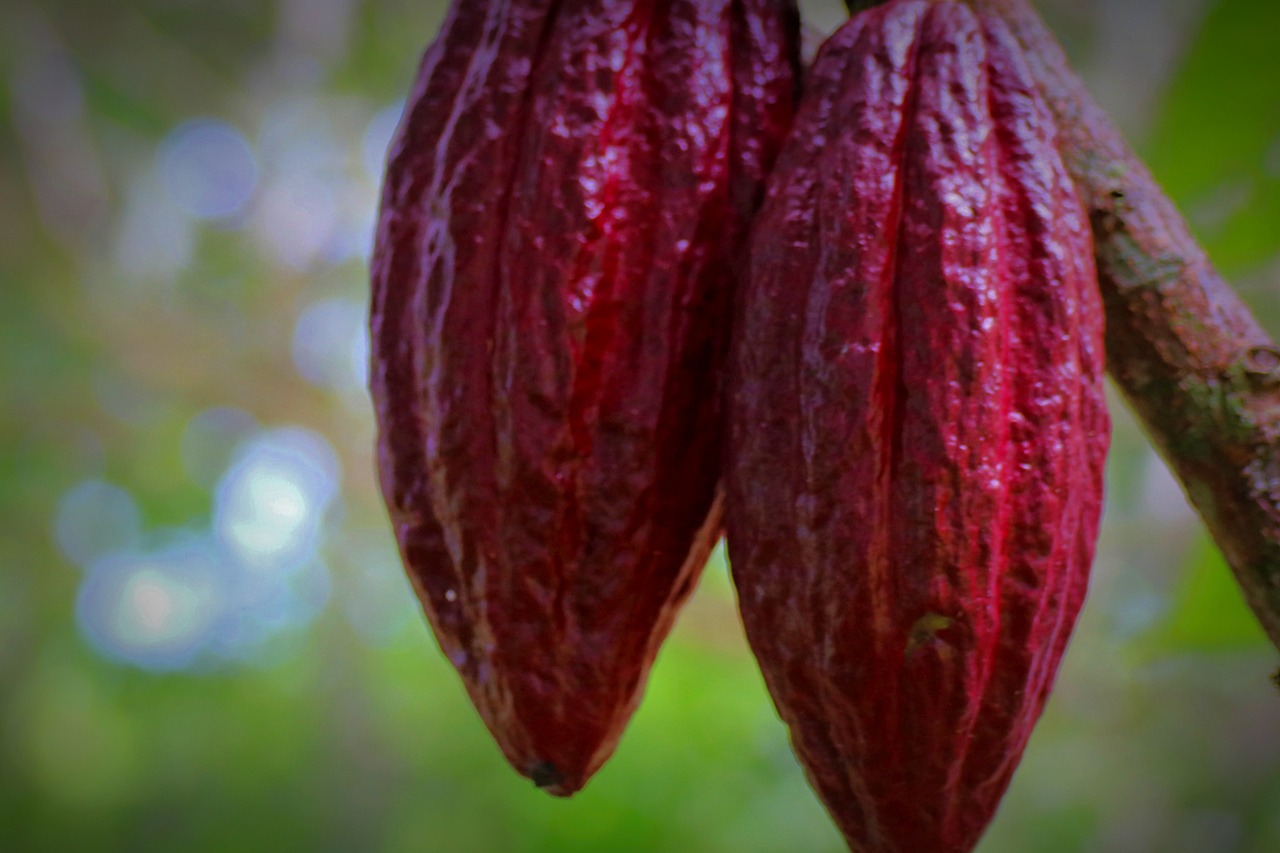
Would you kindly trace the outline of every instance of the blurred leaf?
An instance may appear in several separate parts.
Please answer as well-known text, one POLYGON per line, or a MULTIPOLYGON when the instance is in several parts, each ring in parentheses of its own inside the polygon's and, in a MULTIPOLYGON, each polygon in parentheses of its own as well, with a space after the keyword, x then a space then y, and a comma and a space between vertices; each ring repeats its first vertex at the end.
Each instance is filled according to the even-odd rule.
POLYGON ((1218 0, 1211 8, 1168 91, 1161 117, 1145 147, 1148 163, 1168 192, 1181 204, 1216 262, 1228 273, 1241 271, 1272 257, 1280 248, 1280 230, 1274 226, 1280 215, 1280 71, 1280 51, 1275 50, 1275 34, 1280 31, 1280 4, 1240 0, 1218 0))
POLYGON ((1247 606, 1230 569, 1218 550, 1206 536, 1198 541, 1190 556, 1184 577, 1174 597, 1174 603, 1167 617, 1154 631, 1149 639, 1163 651, 1232 651, 1266 645, 1267 639, 1256 619, 1247 606))
POLYGON ((158 136, 170 127, 166 116, 146 100, 118 86, 108 77, 92 68, 86 68, 84 75, 85 94, 92 114, 98 118, 104 118, 131 129, 143 132, 151 136, 158 136))

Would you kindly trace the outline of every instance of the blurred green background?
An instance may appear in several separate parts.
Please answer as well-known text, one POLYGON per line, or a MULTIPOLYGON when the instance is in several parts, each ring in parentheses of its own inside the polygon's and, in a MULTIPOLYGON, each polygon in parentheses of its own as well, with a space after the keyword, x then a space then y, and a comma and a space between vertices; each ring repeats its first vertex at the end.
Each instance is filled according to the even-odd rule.
MULTIPOLYGON (((116 0, 112 2, 8 0, 0 10, 0 524, 0 850, 841 851, 842 844, 799 773, 742 639, 722 556, 713 565, 656 665, 645 700, 612 762, 572 802, 549 799, 506 768, 428 632, 400 570, 373 480, 371 411, 364 388, 367 253, 381 161, 421 50, 443 17, 442 0, 116 0)), ((1267 679, 1278 663, 1182 495, 1118 401, 1107 514, 1090 598, 1052 701, 981 851, 1280 851, 1280 694, 1267 679)), ((1280 323, 1280 5, 1248 0, 1059 0, 1039 4, 1102 101, 1116 115, 1219 262, 1273 331, 1280 323)), ((829 31, 841 17, 836 2, 803 4, 814 29, 829 31)))

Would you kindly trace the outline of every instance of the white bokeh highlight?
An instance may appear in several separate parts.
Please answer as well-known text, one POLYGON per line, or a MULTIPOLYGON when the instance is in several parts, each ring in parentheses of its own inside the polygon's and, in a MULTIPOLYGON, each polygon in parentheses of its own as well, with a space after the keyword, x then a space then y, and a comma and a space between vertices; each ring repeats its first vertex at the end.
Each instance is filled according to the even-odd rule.
POLYGON ((225 577, 212 546, 203 538, 189 535, 172 544, 150 551, 128 552, 106 557, 91 566, 77 597, 77 621, 83 635, 97 651, 107 658, 154 670, 179 670, 194 663, 211 641, 221 616, 225 597, 225 577))
POLYGON ((322 521, 338 490, 339 469, 336 455, 324 437, 302 428, 284 428, 265 433, 243 445, 215 491, 213 528, 215 536, 237 562, 251 570, 276 574, 289 574, 314 557, 320 540, 322 521))
MULTIPOLYGON (((320 554, 325 522, 335 513, 340 476, 337 456, 324 436, 296 426, 253 432, 234 449, 214 491, 214 509, 210 530, 157 532, 139 542, 137 509, 126 492, 92 480, 73 489, 64 499, 54 530, 61 548, 87 566, 77 600, 77 618, 82 634, 97 651, 111 659, 160 672, 231 661, 258 662, 271 641, 306 627, 324 610, 332 595, 332 578, 320 554), (114 528, 117 521, 134 533, 107 539, 97 530, 114 528)), ((248 415, 236 409, 222 408, 203 412, 201 427, 220 442, 228 437, 221 429, 243 430, 248 415)))

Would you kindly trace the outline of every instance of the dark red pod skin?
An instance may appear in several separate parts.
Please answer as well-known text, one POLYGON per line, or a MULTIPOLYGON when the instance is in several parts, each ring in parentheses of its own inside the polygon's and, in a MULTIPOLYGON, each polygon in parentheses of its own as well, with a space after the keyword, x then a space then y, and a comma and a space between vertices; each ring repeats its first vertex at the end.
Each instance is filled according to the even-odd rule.
POLYGON ((512 766, 555 795, 576 792, 611 753, 638 700, 648 669, 721 529, 719 482, 723 421, 721 382, 731 300, 751 214, 793 113, 799 19, 791 0, 559 0, 458 0, 424 59, 389 158, 372 267, 372 394, 377 415, 380 477, 405 566, 442 648, 512 766))
POLYGON ((730 557, 747 635, 803 767, 854 851, 971 851, 995 811, 1048 694, 1085 591, 1099 517, 1109 426, 1102 389, 1102 323, 1087 218, 1055 148, 1055 130, 1010 33, 958 1, 897 0, 856 16, 826 43, 812 67, 796 124, 776 164, 753 234, 750 269, 731 358, 726 498, 730 557))

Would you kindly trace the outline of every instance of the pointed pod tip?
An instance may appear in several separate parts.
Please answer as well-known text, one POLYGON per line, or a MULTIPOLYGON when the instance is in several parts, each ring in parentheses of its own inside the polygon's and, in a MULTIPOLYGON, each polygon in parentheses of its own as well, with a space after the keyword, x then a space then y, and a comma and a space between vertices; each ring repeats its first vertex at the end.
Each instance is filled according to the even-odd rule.
POLYGON ((579 789, 581 785, 573 785, 571 780, 566 778, 552 761, 538 760, 531 765, 525 775, 539 788, 554 796, 563 797, 569 797, 579 789))

